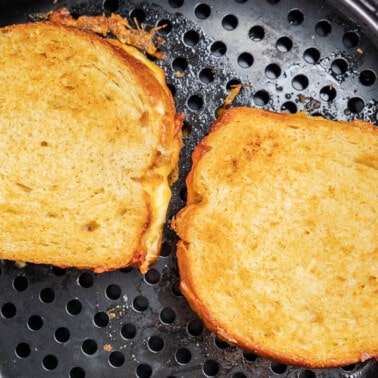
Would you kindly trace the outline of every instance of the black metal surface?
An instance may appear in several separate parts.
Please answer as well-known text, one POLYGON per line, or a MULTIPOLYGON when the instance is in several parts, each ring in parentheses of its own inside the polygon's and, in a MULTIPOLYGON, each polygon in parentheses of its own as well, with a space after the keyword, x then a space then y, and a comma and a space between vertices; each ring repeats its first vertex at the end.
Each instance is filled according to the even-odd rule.
POLYGON ((368 34, 373 33, 375 40, 378 40, 378 0, 340 0, 338 5, 343 8, 344 12, 348 13, 352 17, 356 19, 361 26, 365 26, 368 32, 368 34))
MULTIPOLYGON (((76 15, 115 12, 150 26, 166 24, 166 29, 161 32, 165 39, 166 60, 156 62, 164 68, 178 111, 186 114, 184 147, 181 154, 181 175, 174 187, 168 218, 172 217, 185 203, 185 177, 190 167, 190 156, 194 147, 207 132, 231 85, 237 83, 251 84, 243 88, 233 105, 250 105, 278 111, 302 111, 335 119, 363 119, 378 123, 377 104, 378 43, 372 22, 362 23, 359 1, 351 7, 349 1, 255 0, 214 1, 165 0, 148 2, 107 0, 103 1, 24 1, 0 0, 0 26, 33 20, 38 13, 66 6, 76 15)), ((176 235, 166 225, 161 258, 144 277, 134 268, 96 275, 91 272, 32 265, 20 268, 12 262, 2 262, 0 266, 0 376, 5 377, 200 377, 224 376, 237 378, 278 376, 303 378, 322 377, 378 377, 378 364, 372 361, 342 368, 314 370, 283 365, 262 358, 222 342, 206 330, 180 293, 175 254, 176 235)), ((376 20, 374 10, 368 15, 376 20)))

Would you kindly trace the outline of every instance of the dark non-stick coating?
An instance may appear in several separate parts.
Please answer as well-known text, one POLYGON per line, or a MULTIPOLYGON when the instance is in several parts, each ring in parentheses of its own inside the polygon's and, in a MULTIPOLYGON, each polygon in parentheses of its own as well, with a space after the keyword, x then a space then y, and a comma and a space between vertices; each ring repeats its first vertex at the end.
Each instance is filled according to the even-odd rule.
MULTIPOLYGON (((187 0, 123 1, 114 0, 96 1, 54 1, 2 0, 0 4, 0 25, 38 20, 43 13, 64 6, 68 7, 75 16, 116 12, 147 27, 165 24, 166 28, 158 32, 164 37, 167 59, 155 62, 163 67, 178 110, 186 115, 184 146, 181 154, 179 179, 173 187, 173 195, 168 214, 168 220, 186 203, 185 178, 190 167, 193 148, 208 131, 231 86, 240 83, 246 84, 233 104, 290 112, 302 111, 327 118, 345 120, 360 119, 378 123, 377 106, 378 41, 374 23, 368 21, 358 2, 342 1, 269 0, 191 1, 187 0)), ((30 264, 20 268, 13 262, 2 261, 0 267, 0 376, 5 377, 172 377, 267 377, 274 376, 303 378, 324 377, 378 377, 378 365, 373 360, 341 368, 315 370, 284 365, 263 358, 226 343, 207 331, 181 294, 175 255, 177 237, 166 223, 161 257, 146 275, 142 275, 135 269, 126 269, 102 274, 30 264)), ((375 0, 368 12, 370 19, 376 20, 375 0)))

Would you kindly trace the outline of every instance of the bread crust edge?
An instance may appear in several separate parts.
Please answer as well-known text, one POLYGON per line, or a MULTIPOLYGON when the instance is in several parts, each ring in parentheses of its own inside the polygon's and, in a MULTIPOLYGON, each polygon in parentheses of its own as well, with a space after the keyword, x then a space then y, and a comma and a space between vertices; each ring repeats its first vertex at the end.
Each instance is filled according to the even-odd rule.
MULTIPOLYGON (((311 359, 300 356, 292 356, 282 353, 278 353, 257 343, 249 342, 238 340, 219 323, 202 303, 198 296, 190 267, 191 265, 188 256, 189 253, 185 230, 180 230, 175 220, 185 212, 191 213, 191 205, 197 205, 200 200, 198 195, 195 191, 194 186, 196 170, 201 160, 211 148, 211 146, 208 141, 212 133, 216 133, 220 129, 227 126, 233 119, 236 114, 240 109, 246 110, 253 116, 274 118, 279 122, 285 122, 285 119, 289 119, 293 116, 289 114, 282 114, 264 110, 246 107, 236 107, 227 109, 212 125, 208 135, 203 138, 195 148, 192 155, 192 167, 187 177, 186 184, 187 184, 188 198, 186 206, 180 210, 176 216, 172 221, 172 227, 179 235, 180 239, 177 244, 177 256, 180 279, 180 290, 187 300, 190 306, 204 323, 207 329, 232 345, 235 345, 258 355, 275 361, 281 363, 290 365, 317 369, 326 368, 334 368, 362 362, 372 358, 378 360, 378 351, 371 353, 361 351, 342 359, 311 359)), ((345 128, 346 125, 356 127, 363 130, 367 130, 378 136, 378 127, 374 127, 371 123, 356 120, 351 122, 341 121, 337 122, 338 127, 345 128)), ((317 119, 304 113, 297 113, 295 117, 303 117, 304 119, 311 120, 311 128, 318 121, 327 123, 331 122, 335 125, 334 121, 330 121, 323 118, 317 119)))

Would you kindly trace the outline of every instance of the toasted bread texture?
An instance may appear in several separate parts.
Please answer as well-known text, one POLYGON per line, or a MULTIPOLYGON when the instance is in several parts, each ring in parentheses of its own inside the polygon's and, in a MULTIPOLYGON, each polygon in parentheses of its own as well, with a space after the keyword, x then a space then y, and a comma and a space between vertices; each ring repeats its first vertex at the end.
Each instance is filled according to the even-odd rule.
POLYGON ((181 117, 176 114, 172 96, 166 84, 163 71, 135 49, 74 28, 42 22, 10 26, 0 29, 0 80, 2 87, 0 94, 0 258, 69 267, 86 268, 99 272, 135 265, 144 273, 157 258, 160 250, 162 231, 171 194, 168 181, 169 174, 176 169, 181 142, 181 117))
POLYGON ((188 201, 172 223, 180 238, 177 254, 183 294, 210 330, 229 342, 261 355, 285 363, 316 368, 346 365, 378 356, 378 199, 378 131, 373 125, 357 121, 349 123, 330 121, 301 114, 280 114, 249 108, 231 108, 223 113, 194 151, 192 169, 187 179, 188 201))

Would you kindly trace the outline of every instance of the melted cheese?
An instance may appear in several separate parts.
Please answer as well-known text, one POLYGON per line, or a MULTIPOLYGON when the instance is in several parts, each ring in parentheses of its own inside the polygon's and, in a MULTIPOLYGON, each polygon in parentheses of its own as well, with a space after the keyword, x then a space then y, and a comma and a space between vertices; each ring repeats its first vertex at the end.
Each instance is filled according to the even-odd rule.
POLYGON ((142 273, 147 271, 149 266, 159 256, 162 234, 162 229, 166 219, 166 214, 171 197, 171 191, 168 182, 168 178, 170 171, 170 166, 161 166, 155 170, 154 174, 150 177, 142 179, 141 183, 143 187, 148 194, 151 200, 152 219, 148 229, 144 235, 143 242, 147 252, 146 258, 140 269, 142 273))

